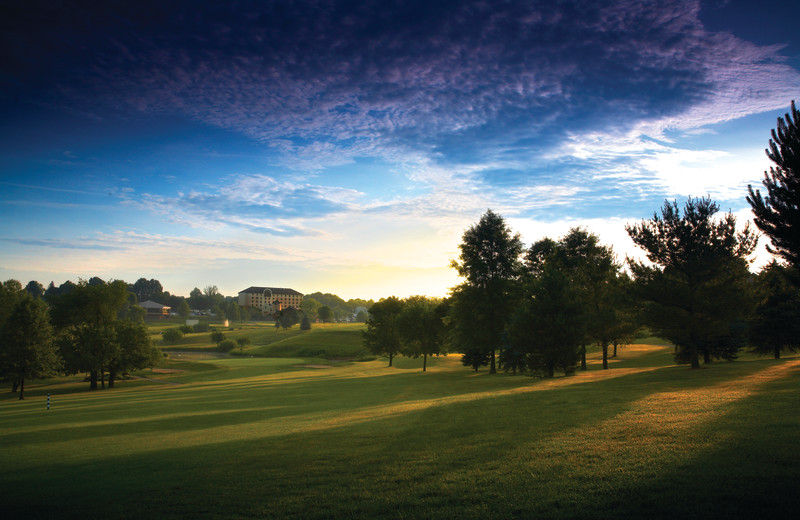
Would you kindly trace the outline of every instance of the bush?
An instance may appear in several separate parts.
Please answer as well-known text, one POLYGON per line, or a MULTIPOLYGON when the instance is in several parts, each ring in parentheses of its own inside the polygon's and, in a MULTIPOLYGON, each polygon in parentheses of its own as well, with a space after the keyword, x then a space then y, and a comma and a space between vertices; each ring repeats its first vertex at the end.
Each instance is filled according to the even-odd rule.
POLYGON ((218 349, 222 352, 231 352, 236 348, 237 344, 236 342, 230 339, 225 339, 218 344, 218 349))
POLYGON ((182 331, 178 328, 171 328, 165 330, 161 333, 163 340, 168 344, 173 345, 182 339, 184 335, 182 331))
POLYGON ((243 338, 238 338, 236 341, 241 351, 242 350, 243 350, 245 346, 251 343, 250 339, 247 337, 241 337, 243 338))
POLYGON ((308 317, 309 316, 304 316, 301 322, 300 329, 303 330, 310 330, 311 328, 311 323, 308 317))
POLYGON ((194 333, 195 332, 208 332, 210 328, 208 322, 204 322, 202 321, 193 326, 194 333))
POLYGON ((220 331, 214 330, 211 334, 211 341, 219 345, 225 338, 224 333, 220 331))
POLYGON ((181 326, 177 328, 184 334, 188 334, 196 331, 194 329, 192 326, 188 325, 181 325, 181 326))

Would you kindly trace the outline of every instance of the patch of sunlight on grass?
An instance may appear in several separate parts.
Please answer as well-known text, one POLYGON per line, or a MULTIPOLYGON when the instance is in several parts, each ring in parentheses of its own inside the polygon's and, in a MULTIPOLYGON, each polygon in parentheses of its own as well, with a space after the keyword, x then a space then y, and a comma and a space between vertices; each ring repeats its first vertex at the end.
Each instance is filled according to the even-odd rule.
POLYGON ((642 460, 640 466, 652 458, 662 457, 666 454, 685 460, 719 443, 719 439, 690 433, 699 427, 728 413, 731 409, 731 404, 755 394, 762 385, 787 376, 789 372, 800 368, 800 360, 792 360, 779 365, 772 366, 741 378, 714 385, 675 391, 659 392, 632 402, 627 411, 599 423, 569 430, 540 442, 536 448, 568 465, 585 466, 596 474, 617 472, 619 467, 608 460, 642 460), (588 455, 585 448, 587 440, 596 442, 599 447, 588 455))

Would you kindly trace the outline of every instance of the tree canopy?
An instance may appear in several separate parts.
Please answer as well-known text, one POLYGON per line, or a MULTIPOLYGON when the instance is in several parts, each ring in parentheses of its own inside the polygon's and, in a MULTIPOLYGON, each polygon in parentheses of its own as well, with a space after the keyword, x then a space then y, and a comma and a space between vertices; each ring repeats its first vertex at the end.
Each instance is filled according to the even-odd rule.
POLYGON ((652 266, 630 259, 629 263, 639 288, 638 295, 645 303, 644 320, 656 334, 673 342, 677 347, 676 361, 690 363, 693 368, 699 368, 699 354, 703 354, 707 361, 713 357, 731 359, 740 345, 743 332, 739 326, 747 316, 752 305, 747 284, 749 256, 755 248, 757 237, 746 225, 742 232, 736 232, 736 221, 731 213, 718 220, 713 218, 719 209, 718 205, 708 198, 690 199, 685 203, 682 215, 676 202, 665 201, 661 214, 635 225, 626 226, 626 230, 636 244, 644 250, 652 266))
POLYGON ((767 157, 776 165, 765 172, 762 184, 766 189, 766 197, 762 196, 759 189, 754 190, 749 184, 747 200, 752 209, 756 226, 771 239, 771 245, 766 246, 770 252, 782 258, 797 268, 800 268, 800 113, 792 100, 790 111, 783 117, 778 117, 777 128, 772 130, 769 148, 765 150, 767 157))
POLYGON ((454 320, 474 319, 486 328, 486 335, 458 334, 469 328, 465 323, 456 324, 454 329, 461 351, 485 350, 489 353, 490 373, 496 373, 495 351, 502 349, 501 337, 515 300, 510 297, 513 282, 520 275, 521 263, 520 258, 523 248, 519 234, 513 234, 503 218, 489 209, 478 222, 464 232, 461 243, 459 261, 453 261, 451 265, 466 280, 462 285, 470 290, 461 291, 454 305, 458 307, 454 320))
POLYGON ((0 326, 0 374, 6 380, 11 380, 15 386, 19 384, 19 399, 24 399, 25 380, 53 376, 61 369, 62 361, 53 342, 53 336, 46 305, 41 299, 35 299, 26 293, 17 299, 4 321, 0 326))
POLYGON ((371 306, 369 310, 370 317, 367 322, 367 329, 363 333, 365 346, 374 354, 387 356, 389 360, 389 366, 392 366, 394 357, 401 351, 401 340, 399 322, 399 318, 403 308, 403 301, 394 296, 382 299, 371 306))

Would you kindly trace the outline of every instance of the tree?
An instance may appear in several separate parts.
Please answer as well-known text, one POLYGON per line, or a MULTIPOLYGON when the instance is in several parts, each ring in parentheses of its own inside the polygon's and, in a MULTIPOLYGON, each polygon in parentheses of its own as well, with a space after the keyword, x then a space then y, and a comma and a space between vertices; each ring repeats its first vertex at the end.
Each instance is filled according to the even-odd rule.
POLYGON ((300 328, 300 330, 307 331, 307 330, 311 330, 311 322, 308 316, 304 315, 301 321, 300 328))
POLYGON ((45 290, 42 284, 36 281, 31 280, 25 287, 25 290, 35 299, 41 298, 44 296, 45 290))
POLYGON ((150 300, 151 301, 156 301, 163 304, 162 300, 163 292, 163 288, 161 284, 158 280, 152 279, 148 280, 144 278, 140 278, 130 287, 130 291, 137 295, 139 301, 141 302, 150 300))
POLYGON ((216 344, 219 345, 224 339, 225 341, 225 336, 223 332, 221 331, 215 330, 211 332, 211 341, 216 344))
POLYGON ((439 299, 422 296, 412 296, 404 300, 401 313, 398 317, 398 324, 403 354, 413 358, 423 357, 423 373, 427 367, 427 356, 432 355, 438 355, 443 351, 445 340, 445 326, 443 320, 447 313, 446 303, 439 299))
POLYGON ((236 339, 236 343, 238 344, 240 351, 243 351, 245 347, 251 343, 251 340, 247 337, 241 337, 243 338, 238 338, 236 339))
POLYGON ((10 379, 19 383, 19 400, 24 399, 24 385, 26 380, 53 376, 61 369, 62 361, 53 342, 53 334, 48 315, 47 306, 41 299, 34 299, 27 294, 14 305, 2 326, 2 350, 0 350, 0 369, 4 378, 10 379))
POLYGON ((556 368, 567 373, 574 371, 580 356, 579 347, 584 338, 584 331, 580 324, 584 318, 584 306, 580 299, 578 287, 572 283, 568 273, 560 270, 558 265, 551 260, 544 264, 540 275, 529 282, 526 294, 509 327, 509 341, 514 351, 526 353, 526 366, 533 371, 541 373, 552 379, 556 368))
POLYGON ((326 305, 319 307, 318 314, 319 319, 321 319, 323 323, 327 323, 331 322, 333 315, 331 308, 326 305))
POLYGON ((88 372, 90 377, 90 388, 96 389, 99 378, 101 386, 105 387, 104 373, 121 354, 115 326, 119 321, 119 312, 126 304, 128 295, 127 284, 121 281, 115 281, 100 285, 90 285, 85 281, 81 281, 66 292, 61 292, 57 296, 49 297, 51 317, 54 326, 58 332, 58 342, 65 361, 65 367, 68 373, 88 372))
POLYGON ((792 269, 773 262, 762 270, 757 279, 759 301, 751 323, 749 338, 753 351, 760 355, 769 354, 773 355, 775 359, 779 359, 783 351, 793 352, 800 347, 800 290, 792 283, 788 271, 792 269))
POLYGON ((767 245, 768 251, 781 257, 796 268, 800 268, 800 113, 792 100, 790 111, 784 118, 778 117, 777 128, 772 130, 766 155, 776 166, 770 168, 770 172, 765 172, 762 182, 767 191, 767 196, 763 198, 759 190, 753 191, 752 186, 748 185, 749 194, 746 198, 752 209, 756 226, 771 239, 772 246, 767 245))
POLYGON ((315 298, 304 297, 300 305, 300 308, 304 313, 307 316, 311 319, 316 319, 320 308, 322 306, 315 298))
POLYGON ((188 303, 192 309, 201 310, 209 308, 210 306, 208 303, 207 299, 199 288, 195 287, 189 294, 188 303))
POLYGON ((119 355, 111 360, 108 366, 109 375, 108 380, 108 387, 113 389, 117 375, 136 370, 156 366, 162 358, 160 350, 154 346, 147 329, 143 323, 139 323, 128 320, 122 320, 114 323, 115 341, 119 347, 119 355))
POLYGON ((236 342, 230 339, 225 339, 218 344, 217 348, 222 352, 231 352, 236 348, 237 344, 236 342))
POLYGON ((170 345, 173 345, 179 342, 184 336, 184 332, 179 328, 169 328, 162 331, 161 335, 164 342, 170 345))
POLYGON ((179 315, 183 317, 187 317, 191 313, 191 309, 186 299, 181 299, 180 303, 178 306, 177 311, 179 315))
POLYGON ((282 328, 287 329, 291 328, 295 324, 300 323, 300 317, 298 311, 293 307, 287 307, 279 312, 277 316, 277 322, 282 328))
POLYGON ((616 280, 619 273, 619 267, 615 261, 613 251, 610 247, 600 245, 598 236, 580 227, 571 229, 555 246, 548 247, 551 251, 550 257, 545 257, 545 266, 549 262, 555 262, 558 269, 567 275, 576 290, 576 297, 582 305, 580 309, 584 319, 575 325, 585 333, 581 343, 581 369, 586 371, 586 344, 596 342, 601 345, 603 364, 603 369, 608 369, 608 348, 612 341, 613 330, 615 326, 615 318, 613 301, 615 297, 614 292, 617 287, 616 280))
POLYGON ((635 277, 638 295, 644 303, 643 319, 654 333, 671 341, 677 346, 676 362, 689 362, 693 368, 699 368, 699 356, 730 358, 741 333, 737 325, 748 315, 751 305, 748 286, 748 257, 755 248, 757 236, 746 226, 742 232, 736 233, 736 221, 731 213, 716 221, 712 219, 719 206, 708 198, 690 199, 685 203, 682 216, 676 202, 665 201, 661 214, 639 224, 626 226, 626 230, 636 244, 644 250, 652 266, 629 259, 629 265, 635 277))
MULTIPOLYGON (((514 301, 511 295, 513 291, 513 282, 519 276, 521 264, 519 258, 522 252, 522 244, 519 234, 513 235, 502 217, 488 209, 478 223, 465 231, 460 246, 461 253, 458 261, 450 263, 465 280, 463 285, 476 293, 458 303, 462 307, 470 302, 470 312, 464 313, 459 312, 456 320, 474 319, 487 331, 479 336, 462 335, 458 338, 462 351, 484 349, 489 353, 490 373, 496 373, 495 353, 502 348, 502 334, 514 301)), ((454 330, 459 331, 464 330, 463 323, 454 330)))
POLYGON ((400 330, 398 320, 403 308, 403 302, 395 296, 382 299, 371 306, 369 311, 370 316, 367 322, 367 330, 363 332, 365 346, 374 354, 388 356, 390 368, 393 363, 393 359, 401 350, 400 330))
POLYGON ((613 296, 611 303, 614 314, 613 326, 611 328, 611 340, 613 347, 613 353, 611 357, 617 357, 618 346, 627 345, 631 343, 640 327, 639 320, 637 302, 633 290, 633 282, 626 272, 621 272, 614 281, 615 287, 612 294, 613 296))

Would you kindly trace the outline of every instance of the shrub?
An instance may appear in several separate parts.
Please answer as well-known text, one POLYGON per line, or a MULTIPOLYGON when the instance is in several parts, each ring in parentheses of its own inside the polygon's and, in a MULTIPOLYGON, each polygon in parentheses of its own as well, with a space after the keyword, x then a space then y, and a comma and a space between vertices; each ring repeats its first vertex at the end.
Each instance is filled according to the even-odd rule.
POLYGON ((172 328, 164 330, 161 334, 163 339, 167 344, 174 345, 183 338, 183 332, 178 328, 172 328))
POLYGON ((225 339, 218 344, 218 349, 223 352, 230 352, 236 348, 237 344, 236 342, 230 339, 225 339))
POLYGON ((208 332, 210 328, 208 322, 204 322, 202 321, 193 326, 194 333, 195 332, 208 332))
POLYGON ((181 325, 181 326, 177 328, 184 334, 188 334, 196 331, 194 329, 192 326, 188 325, 181 325))
POLYGON ((308 317, 309 316, 304 316, 301 322, 300 329, 303 330, 310 330, 311 328, 311 323, 308 317))

